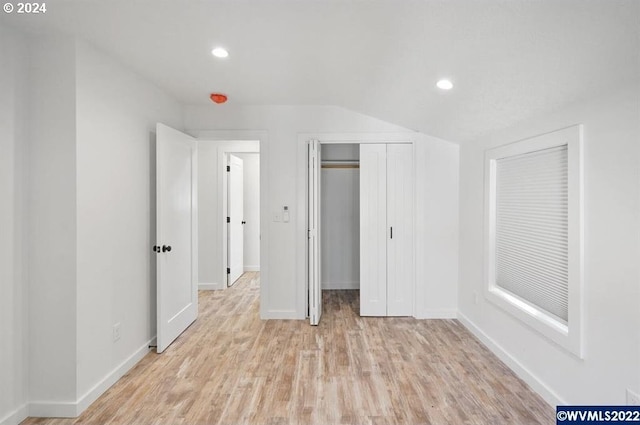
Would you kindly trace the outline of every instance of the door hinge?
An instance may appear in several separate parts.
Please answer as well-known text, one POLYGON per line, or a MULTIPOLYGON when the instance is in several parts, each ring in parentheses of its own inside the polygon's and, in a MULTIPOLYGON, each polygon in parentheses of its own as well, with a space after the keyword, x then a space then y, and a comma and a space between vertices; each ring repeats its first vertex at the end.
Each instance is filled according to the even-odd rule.
POLYGON ((229 165, 226 167, 226 171, 229 172, 231 171, 231 167, 229 165))
POLYGON ((230 217, 227 217, 226 220, 227 223, 230 223, 230 217))
POLYGON ((230 274, 231 273, 231 269, 229 268, 227 268, 227 274, 230 274))

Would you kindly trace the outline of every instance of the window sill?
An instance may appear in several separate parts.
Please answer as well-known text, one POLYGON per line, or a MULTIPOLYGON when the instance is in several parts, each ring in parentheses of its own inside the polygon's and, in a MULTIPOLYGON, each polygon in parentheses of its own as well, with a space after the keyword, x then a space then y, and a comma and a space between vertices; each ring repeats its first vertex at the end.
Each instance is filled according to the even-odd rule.
POLYGON ((535 330, 567 351, 581 359, 583 358, 583 353, 581 339, 579 332, 572 332, 568 324, 552 315, 549 314, 503 289, 494 285, 485 291, 485 295, 488 300, 517 319, 535 330))

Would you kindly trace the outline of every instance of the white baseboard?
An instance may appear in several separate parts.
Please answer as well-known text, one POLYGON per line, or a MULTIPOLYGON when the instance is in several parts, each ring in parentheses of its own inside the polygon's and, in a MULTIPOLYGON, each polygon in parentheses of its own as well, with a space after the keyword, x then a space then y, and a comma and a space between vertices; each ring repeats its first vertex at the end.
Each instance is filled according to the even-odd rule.
POLYGON ((247 266, 245 265, 243 268, 244 271, 247 272, 258 272, 260 271, 260 267, 259 265, 247 266))
POLYGON ((416 317, 418 319, 454 319, 458 318, 458 313, 457 309, 426 309, 419 313, 416 317))
POLYGON ((28 417, 28 405, 24 404, 17 409, 11 412, 4 417, 0 419, 0 425, 17 425, 19 424, 28 417))
POLYGON ((29 403, 28 414, 32 417, 55 418, 74 418, 78 416, 77 411, 77 402, 51 402, 37 401, 29 403))
POLYGON ((458 317, 459 321, 502 361, 520 378, 524 381, 547 402, 550 406, 567 405, 565 401, 546 384, 536 376, 500 345, 483 331, 465 315, 459 312, 458 317))
POLYGON ((113 370, 77 401, 77 412, 76 416, 78 416, 132 368, 144 357, 148 354, 150 350, 149 346, 154 344, 154 337, 139 348, 130 356, 113 370))
POLYGON ((266 320, 276 319, 285 320, 297 320, 302 319, 298 315, 296 311, 292 310, 268 310, 270 311, 261 312, 261 319, 266 320))
POLYGON ((201 290, 220 290, 224 289, 224 285, 217 283, 199 283, 198 285, 198 289, 201 290))
POLYGON ((155 344, 156 337, 154 337, 139 348, 130 356, 108 374, 92 388, 75 402, 35 402, 29 403, 28 414, 33 417, 50 417, 73 418, 77 417, 141 360, 150 350, 149 346, 155 344))
POLYGON ((321 282, 321 289, 326 290, 356 290, 360 288, 360 281, 348 281, 346 282, 321 282))

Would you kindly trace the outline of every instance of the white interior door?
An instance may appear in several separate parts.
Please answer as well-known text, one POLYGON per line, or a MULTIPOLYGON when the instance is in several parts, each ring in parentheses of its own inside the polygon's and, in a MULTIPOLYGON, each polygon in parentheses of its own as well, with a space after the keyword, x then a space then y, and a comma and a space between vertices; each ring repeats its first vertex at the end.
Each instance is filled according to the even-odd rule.
POLYGON ((229 161, 228 186, 228 247, 228 286, 232 286, 244 272, 244 207, 243 203, 244 199, 243 160, 235 155, 229 154, 229 161))
POLYGON ((387 316, 387 240, 388 236, 387 227, 387 177, 386 156, 387 148, 386 144, 360 144, 360 316, 387 316))
POLYGON ((388 144, 387 149, 387 217, 388 234, 387 247, 387 316, 413 316, 414 264, 414 183, 413 148, 411 144, 388 144))
POLYGON ((321 242, 320 215, 321 207, 320 203, 321 195, 321 154, 319 141, 309 141, 308 148, 308 256, 308 277, 309 299, 309 313, 311 325, 318 325, 321 317, 322 311, 321 272, 321 242))
POLYGON ((157 260, 157 352, 161 353, 196 319, 198 313, 197 272, 197 169, 196 142, 192 137, 159 123, 156 128, 156 244, 154 248, 157 260))

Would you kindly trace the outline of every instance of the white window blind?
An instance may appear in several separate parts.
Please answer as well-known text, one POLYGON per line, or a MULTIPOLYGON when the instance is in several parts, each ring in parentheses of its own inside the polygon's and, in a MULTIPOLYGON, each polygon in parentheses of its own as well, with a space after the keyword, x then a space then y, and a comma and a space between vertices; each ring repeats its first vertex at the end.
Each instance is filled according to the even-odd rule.
POLYGON ((567 145, 555 147, 503 158, 496 159, 496 198, 495 271, 496 285, 568 323, 568 168, 567 145))

